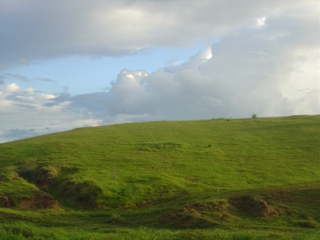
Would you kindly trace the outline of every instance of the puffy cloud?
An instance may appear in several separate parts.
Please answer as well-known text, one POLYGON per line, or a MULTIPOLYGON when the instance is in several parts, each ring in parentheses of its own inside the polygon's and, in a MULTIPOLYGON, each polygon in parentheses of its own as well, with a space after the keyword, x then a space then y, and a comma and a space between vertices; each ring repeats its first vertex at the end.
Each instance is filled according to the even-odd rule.
POLYGON ((255 19, 257 20, 256 24, 258 27, 262 27, 265 26, 266 22, 266 17, 263 17, 255 19))
POLYGON ((18 85, 15 83, 14 83, 7 85, 7 87, 5 89, 6 91, 11 92, 15 92, 19 90, 20 89, 18 85))

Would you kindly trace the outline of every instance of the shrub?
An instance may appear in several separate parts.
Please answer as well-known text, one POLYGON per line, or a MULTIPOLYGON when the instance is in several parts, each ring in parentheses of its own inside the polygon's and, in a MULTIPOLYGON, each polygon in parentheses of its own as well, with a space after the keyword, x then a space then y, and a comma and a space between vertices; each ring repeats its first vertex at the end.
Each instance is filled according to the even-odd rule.
POLYGON ((252 113, 251 117, 253 118, 257 118, 257 114, 256 113, 252 113))
POLYGON ((90 180, 85 180, 78 182, 71 180, 66 181, 63 186, 62 193, 63 200, 69 205, 73 206, 74 207, 79 207, 88 208, 97 207, 98 203, 98 201, 102 196, 103 198, 103 191, 101 187, 97 185, 95 181, 88 179, 90 180))

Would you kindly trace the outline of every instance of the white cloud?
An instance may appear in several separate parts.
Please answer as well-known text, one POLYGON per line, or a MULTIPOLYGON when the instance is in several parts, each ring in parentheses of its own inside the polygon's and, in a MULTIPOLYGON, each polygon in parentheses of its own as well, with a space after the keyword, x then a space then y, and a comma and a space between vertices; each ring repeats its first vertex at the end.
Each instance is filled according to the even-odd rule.
MULTIPOLYGON (((105 99, 109 115, 126 114, 145 114, 149 117, 160 119, 193 119, 217 117, 250 117, 251 112, 255 112, 262 116, 275 116, 297 114, 316 114, 320 112, 318 99, 319 95, 319 38, 313 37, 313 33, 317 26, 316 16, 297 19, 295 11, 285 15, 270 17, 267 25, 262 28, 244 28, 226 35, 220 42, 190 58, 190 60, 181 65, 164 67, 142 78, 136 77, 135 71, 126 70, 121 73, 108 94, 109 99, 105 99), (304 25, 308 25, 307 30, 304 25)), ((300 15, 304 15, 297 11, 300 15)))
POLYGON ((105 93, 96 93, 74 96, 68 96, 64 99, 55 99, 58 105, 62 101, 69 101, 68 110, 79 112, 90 112, 90 116, 102 119, 104 124, 119 122, 124 122, 148 120, 175 119, 206 119, 214 117, 250 117, 252 112, 258 113, 259 116, 276 116, 298 114, 319 114, 319 108, 319 70, 317 66, 319 59, 319 52, 315 42, 309 41, 305 47, 296 38, 292 38, 292 31, 296 31, 295 26, 291 25, 278 26, 278 20, 290 23, 290 19, 281 18, 274 20, 263 30, 255 28, 250 28, 226 36, 219 42, 193 56, 186 62, 180 65, 164 67, 152 73, 148 74, 142 70, 130 70, 126 69, 121 72, 109 91, 105 93), (291 33, 281 38, 272 38, 276 35, 284 31, 291 33), (312 51, 309 46, 313 46, 312 51))
POLYGON ((20 89, 18 85, 16 83, 12 83, 8 85, 6 85, 8 86, 4 89, 9 92, 14 92, 19 90, 20 89))
POLYGON ((262 18, 257 18, 257 22, 256 23, 258 27, 261 27, 265 25, 266 23, 266 17, 260 17, 262 18))
POLYGON ((51 94, 40 93, 32 89, 28 89, 24 90, 15 83, 0 87, 0 114, 1 118, 0 135, 0 142, 3 142, 53 132, 65 130, 77 127, 90 126, 96 126, 101 124, 101 120, 95 118, 85 117, 74 112, 71 112, 66 109, 69 103, 70 102, 65 101, 59 104, 52 105, 52 100, 57 97, 51 94))

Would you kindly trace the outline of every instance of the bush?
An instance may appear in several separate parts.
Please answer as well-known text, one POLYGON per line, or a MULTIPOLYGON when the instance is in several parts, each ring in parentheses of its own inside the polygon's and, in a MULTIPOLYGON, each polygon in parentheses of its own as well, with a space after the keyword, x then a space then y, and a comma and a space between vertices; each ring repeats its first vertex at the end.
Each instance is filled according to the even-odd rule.
POLYGON ((252 113, 251 117, 253 118, 257 118, 257 114, 256 113, 252 113))
POLYGON ((88 180, 84 180, 80 182, 76 182, 72 180, 69 180, 64 183, 62 191, 62 195, 64 202, 65 202, 73 207, 93 208, 98 206, 98 200, 103 197, 103 191, 101 187, 97 185, 95 181, 94 181, 90 179, 88 180))

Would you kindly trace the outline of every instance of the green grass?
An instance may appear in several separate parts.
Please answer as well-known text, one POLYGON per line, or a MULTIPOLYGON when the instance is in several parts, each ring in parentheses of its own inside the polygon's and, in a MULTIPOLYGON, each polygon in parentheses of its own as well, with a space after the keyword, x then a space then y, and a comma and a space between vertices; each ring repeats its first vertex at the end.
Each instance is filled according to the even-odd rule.
POLYGON ((89 232, 79 228, 72 228, 40 227, 30 223, 22 222, 16 222, 12 223, 5 223, 0 225, 0 231, 1 239, 5 240, 20 239, 18 240, 32 239, 45 240, 49 239, 62 240, 75 239, 84 240, 88 239, 95 240, 105 239, 112 240, 139 240, 143 239, 148 240, 162 240, 171 239, 180 240, 178 239, 195 240, 199 239, 208 240, 214 239, 217 240, 264 240, 270 239, 279 240, 317 240, 320 232, 302 231, 293 232, 289 230, 281 231, 276 231, 268 229, 260 230, 222 229, 203 229, 181 230, 159 229, 155 229, 143 227, 139 227, 132 229, 103 230, 105 232, 89 232))
POLYGON ((0 145, 0 235, 11 239, 109 239, 200 239, 237 239, 314 239, 319 233, 320 211, 320 115, 273 118, 237 119, 216 119, 212 120, 138 123, 79 129, 12 142, 0 145), (25 234, 17 230, 26 231, 32 233, 25 234), (70 229, 76 233, 70 235, 70 229))

